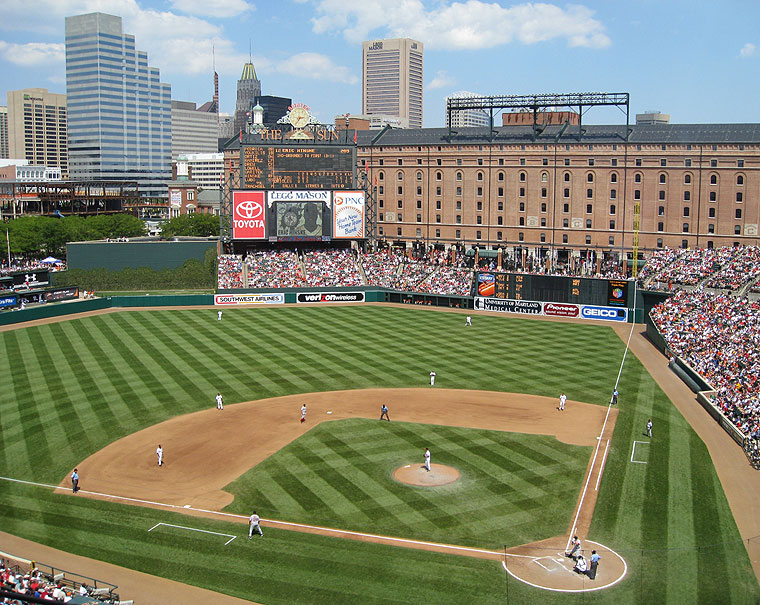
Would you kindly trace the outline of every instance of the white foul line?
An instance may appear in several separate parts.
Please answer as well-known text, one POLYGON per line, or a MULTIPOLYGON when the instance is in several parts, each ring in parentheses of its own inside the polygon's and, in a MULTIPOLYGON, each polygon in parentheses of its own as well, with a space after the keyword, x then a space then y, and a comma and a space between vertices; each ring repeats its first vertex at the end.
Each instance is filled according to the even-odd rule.
MULTIPOLYGON (((446 544, 400 538, 318 526, 262 518, 261 520, 273 525, 296 527, 350 536, 366 537, 385 541, 416 545, 431 546, 438 548, 499 556, 503 556, 502 552, 446 544)), ((119 500, 175 509, 181 512, 189 510, 209 514, 239 519, 247 521, 248 516, 186 506, 182 506, 134 498, 101 493, 84 490, 79 490, 78 493, 86 494, 119 500)), ((70 488, 0 476, 0 480, 66 491, 70 488)), ((508 556, 524 556, 524 555, 510 555, 508 556)))
POLYGON ((569 550, 570 541, 575 533, 579 516, 581 511, 587 490, 595 465, 601 441, 601 436, 603 435, 611 408, 612 403, 609 403, 607 411, 604 421, 596 446, 593 458, 578 507, 566 547, 566 551, 569 550))
POLYGON ((234 535, 211 531, 194 528, 166 523, 160 522, 155 525, 151 528, 146 531, 150 532, 160 526, 164 526, 178 528, 193 531, 217 535, 228 537, 231 538, 224 545, 226 546, 236 538, 234 535))
POLYGON ((608 453, 610 442, 611 441, 607 440, 607 444, 605 449, 605 453, 603 457, 597 480, 595 487, 595 491, 598 491, 598 489, 603 471, 605 465, 606 459, 608 453))
POLYGON ((636 444, 641 443, 646 443, 648 444, 650 442, 642 441, 635 441, 634 440, 632 449, 631 462, 634 463, 647 464, 647 462, 646 461, 642 461, 634 460, 634 459, 636 444))

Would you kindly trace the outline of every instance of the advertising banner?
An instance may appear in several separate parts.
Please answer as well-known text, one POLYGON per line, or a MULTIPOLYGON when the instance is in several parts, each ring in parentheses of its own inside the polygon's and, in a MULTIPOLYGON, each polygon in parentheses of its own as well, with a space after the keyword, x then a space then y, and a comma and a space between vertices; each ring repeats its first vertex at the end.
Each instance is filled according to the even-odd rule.
POLYGON ((578 317, 580 312, 580 306, 572 303, 544 303, 544 314, 548 316, 565 317, 578 317))
POLYGON ((48 291, 44 293, 44 301, 50 302, 74 299, 78 298, 79 292, 77 287, 68 287, 48 291))
POLYGON ((297 293, 297 303, 335 303, 358 302, 365 302, 365 292, 319 292, 315 293, 297 293))
POLYGON ((365 194, 361 191, 354 191, 340 192, 336 191, 333 195, 333 238, 364 238, 365 194))
POLYGON ((500 312, 526 314, 542 315, 542 303, 537 301, 528 301, 508 299, 494 299, 490 298, 476 297, 474 303, 474 309, 479 310, 496 311, 500 312))
POLYGON ((477 292, 479 296, 486 297, 492 297, 495 293, 495 276, 491 273, 478 273, 478 279, 477 292))
POLYGON ((221 294, 214 295, 214 304, 224 306, 250 304, 284 304, 284 293, 252 293, 244 294, 221 294))
POLYGON ((0 308, 15 306, 17 303, 17 296, 5 296, 0 298, 0 308))
POLYGON ((265 191, 233 191, 232 216, 233 230, 232 239, 266 239, 265 191))
POLYGON ((628 308, 607 307, 599 306, 583 305, 581 308, 581 317, 585 319, 602 320, 627 322, 627 318, 628 308))

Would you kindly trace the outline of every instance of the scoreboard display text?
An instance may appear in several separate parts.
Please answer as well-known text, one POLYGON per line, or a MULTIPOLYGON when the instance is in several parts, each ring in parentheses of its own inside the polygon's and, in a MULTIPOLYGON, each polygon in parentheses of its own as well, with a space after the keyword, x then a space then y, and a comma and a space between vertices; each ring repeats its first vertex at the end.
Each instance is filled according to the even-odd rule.
POLYGON ((244 146, 241 152, 242 180, 244 188, 276 190, 307 190, 312 189, 345 190, 353 188, 353 171, 354 167, 353 148, 329 145, 317 146, 244 146))
POLYGON ((514 273, 479 272, 477 279, 477 296, 505 299, 579 304, 590 305, 628 307, 629 281, 619 280, 537 275, 514 273))

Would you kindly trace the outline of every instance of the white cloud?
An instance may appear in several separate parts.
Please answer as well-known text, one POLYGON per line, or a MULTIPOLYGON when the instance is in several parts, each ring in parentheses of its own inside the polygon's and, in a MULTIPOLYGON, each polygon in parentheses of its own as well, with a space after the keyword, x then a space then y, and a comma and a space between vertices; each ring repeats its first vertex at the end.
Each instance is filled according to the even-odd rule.
POLYGON ((65 48, 64 44, 52 43, 39 43, 35 42, 22 44, 10 43, 4 41, 0 41, 0 55, 5 60, 14 64, 27 67, 34 66, 47 66, 54 65, 59 67, 65 62, 65 48))
POLYGON ((456 79, 451 76, 444 70, 439 70, 436 74, 434 78, 426 85, 426 89, 431 90, 454 86, 453 85, 456 83, 456 79))
POLYGON ((349 68, 337 65, 327 55, 306 52, 297 54, 277 64, 277 70, 299 77, 350 84, 358 84, 358 79, 349 68))
POLYGON ((373 32, 377 32, 379 37, 410 37, 422 41, 427 47, 458 50, 491 48, 517 41, 529 44, 564 38, 571 47, 606 48, 611 42, 602 23, 595 19, 593 10, 579 5, 570 5, 564 9, 549 3, 519 4, 506 9, 497 3, 472 0, 461 2, 442 1, 429 8, 420 0, 368 0, 358 3, 353 0, 320 0, 317 5, 318 16, 313 21, 313 29, 317 34, 340 30, 348 41, 355 42, 372 39, 373 32))
MULTIPOLYGON (((149 65, 160 68, 162 81, 170 81, 173 74, 187 75, 210 74, 212 69, 212 45, 215 49, 216 68, 220 75, 237 75, 248 58, 246 53, 237 52, 232 41, 225 37, 223 28, 195 16, 177 14, 173 12, 144 9, 134 0, 35 0, 35 11, 29 11, 28 0, 5 0, 3 10, 8 14, 0 23, 0 29, 15 30, 29 30, 38 35, 54 35, 60 40, 63 36, 64 17, 98 11, 121 16, 123 21, 123 32, 135 35, 137 48, 148 52, 149 65)), ((205 4, 211 8, 218 7, 228 10, 248 4, 242 0, 206 0, 205 4)), ((185 4, 187 9, 201 6, 200 0, 174 0, 178 4, 185 4)), ((266 69, 268 62, 264 59, 255 58, 256 68, 266 69)), ((9 60, 10 50, 2 54, 9 60)))
POLYGON ((756 46, 752 43, 746 43, 741 49, 739 53, 741 57, 749 57, 754 55, 756 51, 756 46))
POLYGON ((172 0, 171 4, 174 9, 180 12, 200 16, 219 18, 227 18, 237 16, 255 9, 255 7, 244 0, 172 0))

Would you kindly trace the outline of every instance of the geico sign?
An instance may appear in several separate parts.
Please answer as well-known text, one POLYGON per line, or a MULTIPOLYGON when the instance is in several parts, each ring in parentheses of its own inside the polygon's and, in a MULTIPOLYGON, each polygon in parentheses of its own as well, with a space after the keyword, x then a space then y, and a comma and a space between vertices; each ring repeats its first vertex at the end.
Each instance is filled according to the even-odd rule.
POLYGON ((624 321, 627 319, 625 310, 604 307, 584 306, 581 311, 581 315, 585 318, 592 319, 599 319, 619 321, 624 321))
POLYGON ((256 192, 233 192, 233 239, 261 239, 266 237, 266 221, 264 197, 264 192, 254 191, 256 192))

